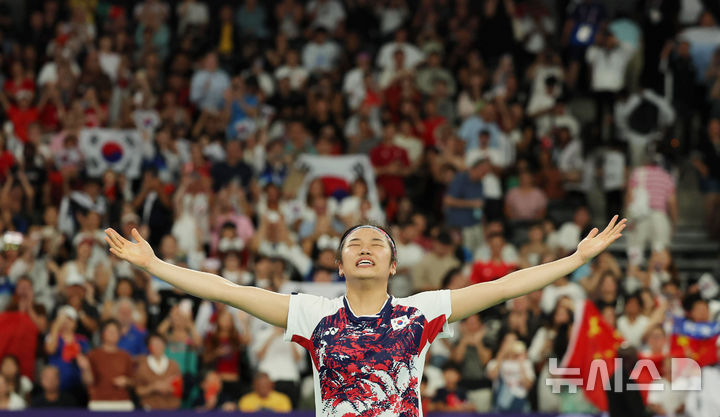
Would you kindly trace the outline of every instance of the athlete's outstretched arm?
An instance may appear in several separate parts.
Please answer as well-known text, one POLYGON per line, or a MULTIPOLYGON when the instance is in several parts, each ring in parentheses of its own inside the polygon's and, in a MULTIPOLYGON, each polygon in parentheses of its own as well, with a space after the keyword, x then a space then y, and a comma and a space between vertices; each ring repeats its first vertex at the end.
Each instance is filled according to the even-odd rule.
POLYGON ((626 223, 626 219, 617 222, 617 214, 601 233, 595 228, 579 243, 576 251, 571 255, 552 262, 516 271, 494 281, 476 284, 457 290, 452 290, 451 295, 452 312, 448 322, 457 321, 507 300, 541 289, 558 279, 569 274, 603 251, 613 242, 620 237, 626 223))
POLYGON ((136 229, 132 229, 132 236, 139 243, 133 243, 124 238, 113 229, 109 228, 105 230, 106 235, 105 239, 110 247, 110 252, 178 288, 188 293, 201 298, 224 303, 245 311, 269 323, 283 328, 287 327, 287 318, 289 307, 289 296, 276 293, 255 287, 237 285, 219 276, 213 274, 187 269, 164 262, 156 256, 148 242, 144 240, 136 229))

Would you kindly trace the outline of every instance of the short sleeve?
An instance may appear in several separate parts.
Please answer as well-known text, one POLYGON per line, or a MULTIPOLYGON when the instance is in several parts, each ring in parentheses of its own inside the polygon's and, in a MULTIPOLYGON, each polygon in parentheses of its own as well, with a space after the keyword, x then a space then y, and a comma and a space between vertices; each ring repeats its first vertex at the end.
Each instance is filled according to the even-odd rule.
POLYGON ((293 337, 297 336, 309 340, 317 325, 323 317, 334 313, 339 307, 335 307, 335 302, 324 297, 306 294, 292 294, 290 297, 287 323, 287 327, 284 336, 285 341, 293 341, 293 337))
POLYGON ((423 335, 423 339, 427 339, 430 344, 436 338, 449 338, 453 336, 453 328, 449 325, 448 320, 452 313, 451 298, 451 291, 447 289, 442 290, 430 291, 423 292, 403 299, 398 300, 398 304, 408 305, 416 308, 421 311, 427 321, 426 328, 423 335))

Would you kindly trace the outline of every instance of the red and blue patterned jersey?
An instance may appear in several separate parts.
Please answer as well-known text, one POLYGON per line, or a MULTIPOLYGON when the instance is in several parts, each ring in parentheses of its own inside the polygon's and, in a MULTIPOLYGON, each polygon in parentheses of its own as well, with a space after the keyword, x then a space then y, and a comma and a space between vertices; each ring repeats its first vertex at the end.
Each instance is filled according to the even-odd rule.
POLYGON ((451 312, 450 290, 423 292, 406 298, 389 298, 379 313, 372 316, 355 316, 344 296, 333 299, 303 294, 291 295, 285 340, 295 342, 306 348, 312 357, 317 416, 325 417, 347 417, 351 416, 374 417, 399 416, 403 417, 422 416, 420 397, 420 385, 426 354, 431 343, 438 337, 452 337, 452 332, 446 324, 451 312))

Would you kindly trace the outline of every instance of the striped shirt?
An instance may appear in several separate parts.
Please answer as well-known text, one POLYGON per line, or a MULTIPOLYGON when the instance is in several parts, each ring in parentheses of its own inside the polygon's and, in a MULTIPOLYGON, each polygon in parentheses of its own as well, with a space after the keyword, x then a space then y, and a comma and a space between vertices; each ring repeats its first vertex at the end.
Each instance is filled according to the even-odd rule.
POLYGON ((675 184, 673 178, 662 168, 658 166, 647 166, 643 167, 639 167, 633 170, 630 176, 628 187, 634 188, 640 186, 644 186, 648 193, 649 197, 649 203, 652 210, 667 212, 667 204, 669 199, 675 192, 675 184), (645 171, 645 178, 643 182, 641 179, 641 172, 645 171))

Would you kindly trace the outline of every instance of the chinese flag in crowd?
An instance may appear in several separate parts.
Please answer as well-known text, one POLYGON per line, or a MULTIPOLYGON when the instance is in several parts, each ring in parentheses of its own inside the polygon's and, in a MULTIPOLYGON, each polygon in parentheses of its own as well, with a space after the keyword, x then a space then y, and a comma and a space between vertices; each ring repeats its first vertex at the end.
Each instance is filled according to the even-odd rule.
POLYGON ((580 368, 580 376, 570 376, 566 378, 581 378, 584 391, 587 398, 597 408, 604 411, 608 411, 608 404, 607 395, 603 387, 609 383, 602 372, 595 372, 592 376, 594 384, 593 388, 589 390, 591 375, 590 370, 592 361, 598 359, 603 360, 607 367, 608 377, 612 378, 615 370, 614 363, 618 349, 623 340, 620 334, 606 323, 592 301, 585 301, 575 312, 575 321, 567 350, 560 366, 564 368, 580 368))
POLYGON ((701 366, 713 365, 718 362, 716 343, 720 330, 720 322, 711 322, 707 323, 695 322, 682 318, 675 318, 671 338, 670 357, 680 357, 693 359, 701 366))

